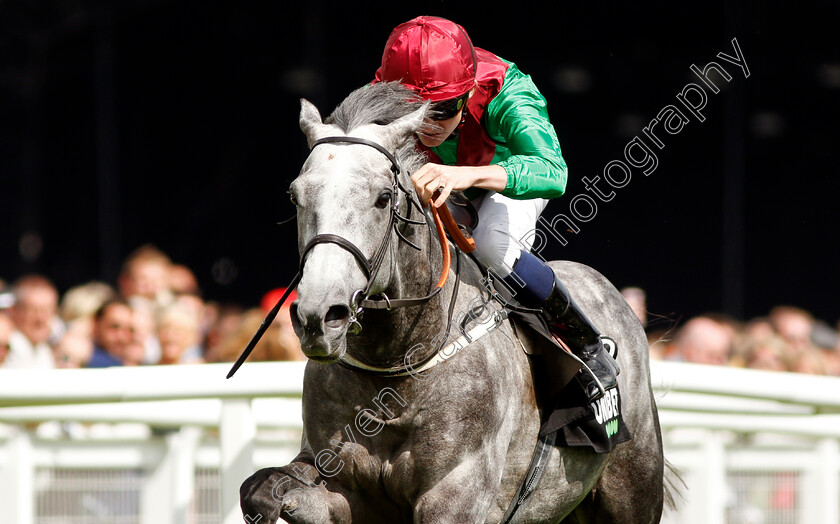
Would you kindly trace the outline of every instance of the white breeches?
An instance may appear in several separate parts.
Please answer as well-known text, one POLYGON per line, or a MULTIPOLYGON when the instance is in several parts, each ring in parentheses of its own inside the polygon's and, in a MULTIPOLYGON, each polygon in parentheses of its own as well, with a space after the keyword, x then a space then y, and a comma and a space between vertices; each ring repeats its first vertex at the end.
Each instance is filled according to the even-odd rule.
POLYGON ((476 244, 475 257, 487 268, 491 269, 499 278, 509 275, 522 250, 530 251, 535 237, 535 231, 538 217, 546 207, 548 200, 539 198, 524 200, 518 200, 506 197, 496 192, 489 191, 484 195, 471 201, 478 210, 479 222, 473 234, 476 244))

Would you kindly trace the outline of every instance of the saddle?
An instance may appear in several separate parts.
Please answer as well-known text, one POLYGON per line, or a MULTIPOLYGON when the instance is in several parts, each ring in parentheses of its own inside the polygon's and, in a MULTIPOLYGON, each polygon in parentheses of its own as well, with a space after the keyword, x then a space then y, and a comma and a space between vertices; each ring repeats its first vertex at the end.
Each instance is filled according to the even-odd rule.
MULTIPOLYGON (((590 403, 575 377, 584 366, 571 352, 565 342, 552 333, 543 316, 531 310, 527 311, 512 306, 512 297, 505 296, 503 285, 501 289, 493 289, 491 293, 504 308, 509 319, 518 345, 529 357, 534 378, 537 402, 542 414, 540 438, 552 435, 553 445, 589 447, 600 453, 609 452, 618 444, 632 438, 621 416, 619 388, 608 390, 606 395, 595 403, 590 403)), ((472 232, 478 224, 478 214, 472 203, 460 192, 452 191, 441 217, 452 241, 460 247, 466 242, 458 236, 465 237, 471 249, 463 251, 470 253, 474 248, 472 232)), ((610 337, 602 337, 605 347, 616 357, 617 345, 610 337)), ((486 270, 475 258, 471 258, 486 274, 486 270)), ((493 281, 488 273, 488 283, 493 281)))
POLYGON ((465 196, 463 191, 451 191, 446 203, 454 222, 471 236, 472 231, 476 228, 479 222, 479 216, 477 210, 471 201, 465 196))
MULTIPOLYGON (((631 436, 621 416, 621 400, 619 387, 608 390, 606 395, 593 404, 589 403, 583 389, 575 377, 583 366, 571 353, 565 343, 550 332, 543 318, 536 314, 511 311, 509 317, 518 345, 529 356, 533 373, 537 400, 542 412, 541 437, 556 432, 555 445, 575 447, 588 447, 599 453, 609 452, 619 443, 629 440, 631 436)), ((616 347, 615 342, 608 337, 602 337, 605 347, 612 352, 616 347)))

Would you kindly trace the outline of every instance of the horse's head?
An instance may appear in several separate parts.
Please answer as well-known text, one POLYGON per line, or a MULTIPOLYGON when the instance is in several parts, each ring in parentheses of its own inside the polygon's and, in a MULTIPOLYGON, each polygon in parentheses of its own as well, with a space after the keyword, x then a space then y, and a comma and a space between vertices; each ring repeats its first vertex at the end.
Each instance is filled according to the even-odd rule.
POLYGON ((345 337, 358 299, 385 291, 393 282, 396 264, 394 258, 396 236, 392 235, 394 204, 406 210, 409 195, 401 193, 400 186, 414 192, 406 171, 419 163, 414 148, 414 133, 422 124, 428 106, 408 103, 402 94, 403 115, 382 119, 386 106, 375 108, 376 94, 385 88, 373 86, 350 95, 325 124, 315 106, 305 100, 301 101, 300 125, 312 150, 299 175, 290 187, 290 195, 297 208, 298 242, 303 268, 297 300, 292 307, 293 322, 303 350, 308 357, 320 361, 332 361, 342 356, 346 348, 345 337), (317 143, 326 137, 352 137, 372 141, 397 158, 403 170, 398 176, 394 172, 395 165, 385 152, 370 144, 339 142, 317 143))

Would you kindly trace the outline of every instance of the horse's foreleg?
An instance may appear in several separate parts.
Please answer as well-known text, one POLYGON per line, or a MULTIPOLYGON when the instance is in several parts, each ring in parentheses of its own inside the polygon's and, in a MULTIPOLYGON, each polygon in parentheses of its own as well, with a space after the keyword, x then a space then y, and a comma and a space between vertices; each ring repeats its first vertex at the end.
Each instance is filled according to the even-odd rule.
POLYGON ((476 460, 460 464, 430 489, 418 497, 414 504, 414 524, 433 524, 456 523, 463 524, 484 522, 489 511, 499 484, 499 479, 491 473, 498 470, 498 466, 488 465, 486 460, 476 460))
POLYGON ((281 518, 286 522, 297 524, 341 524, 350 522, 350 506, 343 494, 328 490, 311 463, 300 461, 298 456, 290 465, 277 468, 267 468, 259 470, 243 482, 240 488, 240 505, 247 522, 261 522, 273 524, 281 518))

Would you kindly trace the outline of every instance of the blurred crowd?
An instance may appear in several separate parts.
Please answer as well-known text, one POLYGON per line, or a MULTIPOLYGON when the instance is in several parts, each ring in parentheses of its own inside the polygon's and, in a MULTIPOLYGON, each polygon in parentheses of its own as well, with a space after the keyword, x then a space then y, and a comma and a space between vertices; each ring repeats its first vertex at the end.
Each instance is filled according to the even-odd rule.
MULTIPOLYGON (((144 245, 127 257, 115 285, 99 281, 78 285, 61 294, 47 277, 35 274, 23 276, 8 284, 0 280, 0 368, 65 368, 234 362, 285 289, 268 290, 258 305, 248 308, 204 300, 195 275, 188 267, 174 262, 156 246, 144 245)), ((807 310, 792 306, 776 306, 764 317, 742 322, 717 313, 703 314, 673 326, 673 321, 649 322, 644 289, 626 288, 621 292, 645 327, 652 359, 840 376, 840 339, 836 328, 814 318, 807 310)), ((251 355, 251 361, 305 360, 292 326, 289 306, 295 299, 294 291, 251 355)))
POLYGON ((651 359, 677 361, 711 365, 724 365, 771 371, 786 371, 810 374, 840 376, 840 338, 838 328, 817 319, 807 310, 791 305, 774 306, 765 316, 740 321, 718 313, 711 313, 695 316, 676 326, 669 326, 659 329, 649 323, 644 290, 637 288, 624 288, 622 293, 646 329, 651 359))
MULTIPOLYGON (((62 296, 48 277, 35 274, 25 275, 10 283, 0 281, 0 369, 68 368, 231 362, 237 358, 285 289, 268 290, 258 306, 247 308, 204 300, 195 275, 188 267, 175 263, 163 252, 154 246, 146 245, 139 248, 125 260, 115 286, 98 280, 68 289, 62 296)), ((304 360, 298 341, 293 331, 288 306, 296 297, 290 297, 251 355, 250 360, 304 360)))

